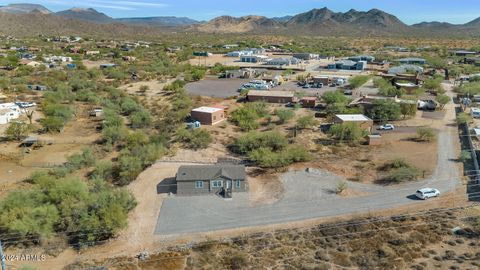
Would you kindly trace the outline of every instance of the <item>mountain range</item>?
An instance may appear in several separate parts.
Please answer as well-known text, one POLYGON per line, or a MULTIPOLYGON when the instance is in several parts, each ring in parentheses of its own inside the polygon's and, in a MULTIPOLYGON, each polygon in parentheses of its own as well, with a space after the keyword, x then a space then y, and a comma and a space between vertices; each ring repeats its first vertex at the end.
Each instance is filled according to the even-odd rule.
POLYGON ((253 15, 239 17, 221 16, 205 22, 201 22, 185 17, 161 16, 157 17, 113 18, 92 8, 73 8, 65 11, 53 12, 40 5, 34 4, 11 4, 0 8, 0 33, 13 34, 21 26, 32 25, 32 27, 19 32, 31 30, 31 34, 48 34, 46 32, 63 32, 68 25, 70 31, 81 34, 81 27, 96 28, 100 31, 110 31, 116 27, 122 27, 141 32, 168 30, 178 31, 212 33, 253 33, 257 34, 266 33, 313 35, 373 36, 441 36, 445 35, 458 36, 480 36, 480 18, 465 24, 452 24, 445 22, 424 22, 408 26, 395 16, 377 9, 366 11, 359 11, 352 9, 346 12, 333 12, 327 8, 315 9, 297 15, 271 18, 253 15), (33 25, 37 23, 50 26, 50 28, 38 29, 33 25), (40 33, 33 31, 34 29, 40 31, 40 33), (77 27, 72 21, 77 22, 77 27))

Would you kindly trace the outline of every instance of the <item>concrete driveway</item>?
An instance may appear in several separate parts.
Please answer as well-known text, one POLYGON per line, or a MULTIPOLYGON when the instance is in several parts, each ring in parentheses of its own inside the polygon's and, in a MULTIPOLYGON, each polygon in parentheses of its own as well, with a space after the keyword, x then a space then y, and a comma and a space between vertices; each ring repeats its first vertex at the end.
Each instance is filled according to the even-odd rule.
POLYGON ((248 194, 234 194, 234 200, 226 201, 214 196, 190 197, 172 197, 165 200, 162 206, 155 231, 156 235, 166 235, 194 233, 291 222, 317 218, 364 213, 407 205, 420 204, 424 201, 416 200, 412 196, 418 188, 431 187, 437 188, 443 193, 454 190, 461 185, 459 173, 455 161, 459 155, 456 150, 457 132, 456 127, 447 125, 455 119, 454 104, 449 104, 444 121, 434 128, 439 129, 438 140, 439 149, 438 154, 438 163, 435 171, 431 177, 422 181, 394 186, 385 186, 348 182, 348 188, 356 192, 357 196, 345 197, 336 195, 333 191, 342 178, 325 171, 317 170, 312 172, 300 171, 290 171, 281 176, 281 180, 285 188, 285 193, 282 199, 271 205, 252 206, 248 199, 248 194))

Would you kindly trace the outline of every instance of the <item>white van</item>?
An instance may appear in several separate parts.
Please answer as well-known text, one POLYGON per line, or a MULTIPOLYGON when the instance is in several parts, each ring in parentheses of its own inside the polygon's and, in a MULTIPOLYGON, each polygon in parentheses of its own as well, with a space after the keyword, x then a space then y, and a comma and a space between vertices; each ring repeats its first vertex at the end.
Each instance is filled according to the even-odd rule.
POLYGON ((478 108, 476 108, 472 107, 471 110, 471 116, 474 118, 480 118, 480 109, 478 108))

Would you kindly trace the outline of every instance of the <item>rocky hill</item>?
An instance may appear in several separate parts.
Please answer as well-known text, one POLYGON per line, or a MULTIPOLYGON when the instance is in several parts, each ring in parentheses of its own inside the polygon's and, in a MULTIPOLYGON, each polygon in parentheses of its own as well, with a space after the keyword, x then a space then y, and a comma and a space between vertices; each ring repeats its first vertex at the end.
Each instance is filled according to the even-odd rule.
POLYGON ((158 17, 147 17, 125 18, 120 18, 115 20, 122 23, 141 25, 158 26, 168 26, 172 27, 179 26, 187 26, 197 24, 201 22, 185 17, 163 16, 158 17))
POLYGON ((55 13, 55 15, 70 19, 82 20, 87 21, 98 23, 112 23, 116 21, 112 18, 92 8, 85 9, 81 8, 73 8, 68 10, 62 11, 55 13))

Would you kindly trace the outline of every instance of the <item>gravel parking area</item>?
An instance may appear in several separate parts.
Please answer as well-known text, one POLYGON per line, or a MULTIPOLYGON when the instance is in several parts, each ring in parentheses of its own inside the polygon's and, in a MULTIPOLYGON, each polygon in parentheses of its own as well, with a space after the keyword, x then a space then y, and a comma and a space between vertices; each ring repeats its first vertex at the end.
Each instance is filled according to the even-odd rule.
POLYGON ((251 79, 223 79, 207 78, 200 81, 187 84, 186 87, 187 92, 193 95, 200 96, 205 96, 225 98, 235 96, 239 94, 238 90, 244 83, 248 83, 251 79))

